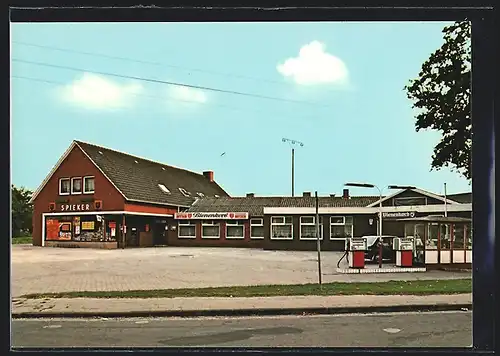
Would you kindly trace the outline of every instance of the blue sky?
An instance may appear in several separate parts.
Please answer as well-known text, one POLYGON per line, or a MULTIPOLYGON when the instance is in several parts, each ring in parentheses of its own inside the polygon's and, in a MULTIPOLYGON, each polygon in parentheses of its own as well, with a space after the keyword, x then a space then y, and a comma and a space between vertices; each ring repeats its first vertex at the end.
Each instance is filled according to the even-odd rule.
MULTIPOLYGON (((414 132, 414 112, 403 88, 409 79, 416 77, 424 60, 443 43, 441 29, 448 23, 403 22, 398 23, 203 23, 11 24, 12 58, 81 69, 75 71, 13 61, 11 70, 12 78, 12 183, 35 190, 74 138, 196 171, 214 170, 216 179, 232 196, 253 192, 259 195, 290 195, 291 160, 290 145, 281 141, 284 137, 304 142, 304 147, 297 147, 295 155, 295 193, 317 190, 319 194, 340 193, 346 181, 367 182, 384 187, 390 184, 412 185, 443 194, 443 183, 447 183, 448 193, 470 191, 470 185, 459 174, 446 169, 430 172, 432 149, 441 136, 435 132, 414 132), (272 100, 134 80, 92 73, 97 71, 236 91, 289 100, 272 100), (26 44, 61 48, 56 50, 31 46, 26 44), (108 58, 121 57, 129 60, 108 58)), ((355 194, 373 194, 371 190, 361 189, 355 194)))

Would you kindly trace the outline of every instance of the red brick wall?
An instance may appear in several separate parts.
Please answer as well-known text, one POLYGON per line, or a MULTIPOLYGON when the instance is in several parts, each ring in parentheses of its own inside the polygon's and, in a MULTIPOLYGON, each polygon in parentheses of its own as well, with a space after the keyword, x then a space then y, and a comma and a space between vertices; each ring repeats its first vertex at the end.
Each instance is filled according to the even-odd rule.
POLYGON ((41 246, 42 240, 42 213, 49 213, 49 203, 55 202, 59 199, 67 199, 69 204, 76 204, 80 203, 82 199, 89 199, 102 200, 103 211, 122 211, 124 208, 124 198, 114 187, 109 181, 86 156, 79 147, 75 146, 62 163, 57 170, 44 187, 34 201, 33 226, 33 244, 37 246, 41 246), (59 196, 59 179, 67 177, 82 177, 85 176, 95 176, 95 194, 86 194, 59 196))

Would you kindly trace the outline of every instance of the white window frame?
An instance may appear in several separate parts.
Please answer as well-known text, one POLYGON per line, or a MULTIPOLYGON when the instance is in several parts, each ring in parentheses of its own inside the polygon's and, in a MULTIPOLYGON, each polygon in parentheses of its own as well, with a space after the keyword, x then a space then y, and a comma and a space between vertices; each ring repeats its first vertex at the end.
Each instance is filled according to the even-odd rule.
POLYGON ((181 193, 186 197, 191 197, 190 193, 185 189, 183 188, 178 188, 181 193))
POLYGON ((82 188, 83 194, 94 194, 95 190, 95 176, 84 176, 82 180, 83 190, 82 188), (90 178, 93 179, 94 179, 94 190, 90 191, 87 191, 85 188, 85 181, 90 178))
POLYGON ((60 178, 59 181, 59 195, 63 196, 72 194, 71 193, 71 178, 67 177, 63 178, 60 178), (63 193, 61 187, 62 189, 62 182, 64 181, 69 181, 69 191, 67 193, 63 193))
MULTIPOLYGON (((330 240, 339 241, 344 241, 347 239, 343 237, 342 238, 332 237, 332 226, 345 226, 346 224, 346 216, 330 216, 330 220, 329 235, 330 240), (339 218, 342 217, 343 219, 343 223, 332 223, 332 218, 339 218)), ((351 226, 351 237, 355 236, 354 235, 354 216, 353 218, 352 216, 353 222, 351 226)))
POLYGON ((194 223, 190 220, 186 220, 184 221, 178 221, 178 230, 177 228, 178 234, 178 238, 181 239, 196 239, 196 223, 194 223), (179 228, 182 226, 194 226, 195 228, 195 232, 194 236, 185 236, 180 234, 181 229, 179 228))
POLYGON ((83 178, 81 177, 72 177, 71 180, 70 187, 71 195, 79 195, 83 193, 83 178), (80 192, 75 192, 73 189, 75 180, 80 180, 80 185, 81 189, 80 192))
POLYGON ((226 233, 225 235, 226 239, 236 239, 241 240, 245 238, 245 227, 243 222, 239 221, 227 221, 226 224, 226 233), (232 227, 230 226, 241 226, 242 234, 241 236, 228 236, 228 227, 232 227))
POLYGON ((201 235, 202 239, 220 239, 220 222, 213 223, 215 222, 210 220, 208 221, 203 221, 201 225, 201 235), (217 226, 218 228, 218 236, 204 236, 203 233, 203 227, 206 226, 217 226))
MULTIPOLYGON (((303 237, 302 234, 302 226, 316 226, 316 217, 314 216, 302 216, 300 217, 299 226, 299 239, 302 240, 317 240, 316 236, 312 237, 303 237), (312 218, 314 222, 310 223, 303 223, 302 220, 304 218, 312 218)), ((321 216, 320 217, 319 222, 320 236, 320 240, 323 240, 323 220, 321 216)))
MULTIPOLYGON (((253 229, 253 227, 264 227, 263 218, 252 218, 254 219, 250 219, 250 239, 263 239, 266 237, 262 236, 256 236, 254 237, 252 233, 253 229), (259 223, 255 223, 255 221, 259 221, 259 223)), ((263 234, 264 236, 264 231, 262 228, 263 234)))
POLYGON ((270 239, 273 240, 292 240, 294 239, 294 235, 293 218, 292 216, 271 216, 270 221, 270 239), (286 225, 290 225, 291 227, 291 237, 273 237, 273 226, 284 226, 286 225), (274 223, 272 220, 276 218, 281 218, 283 219, 283 223, 274 223), (287 224, 285 219, 288 217, 292 219, 291 223, 287 224))

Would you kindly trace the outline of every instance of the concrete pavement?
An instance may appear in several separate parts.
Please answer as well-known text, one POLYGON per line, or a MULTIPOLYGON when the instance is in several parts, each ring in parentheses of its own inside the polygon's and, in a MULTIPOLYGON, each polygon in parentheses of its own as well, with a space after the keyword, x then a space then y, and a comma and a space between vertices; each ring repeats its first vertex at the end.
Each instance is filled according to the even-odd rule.
POLYGON ((472 307, 472 294, 450 295, 410 296, 405 295, 351 296, 290 296, 268 297, 232 298, 218 298, 214 297, 198 298, 159 298, 137 299, 71 298, 49 299, 24 299, 14 298, 12 306, 13 317, 17 318, 28 317, 32 318, 47 317, 94 317, 98 316, 117 317, 151 316, 252 315, 301 314, 305 313, 322 314, 424 310, 458 310, 472 307))
MULTIPOLYGON (((45 248, 26 245, 13 245, 11 253, 12 269, 11 292, 14 297, 35 293, 51 293, 77 291, 106 291, 163 289, 275 284, 304 284, 317 282, 317 253, 313 251, 266 251, 257 249, 176 247, 143 248, 119 250, 72 249, 64 248, 45 248)), ((322 253, 323 282, 377 282, 393 280, 442 279, 465 278, 471 276, 471 272, 452 272, 436 271, 420 273, 374 274, 350 275, 336 272, 337 262, 343 254, 339 252, 326 251, 322 253)), ((340 267, 346 267, 344 260, 340 267)))
POLYGON ((195 318, 191 319, 169 318, 85 319, 46 319, 14 320, 12 326, 12 346, 17 348, 28 347, 111 347, 115 348, 146 347, 470 347, 472 343, 472 318, 470 312, 456 312, 359 315, 288 316, 270 317, 221 318, 195 318))

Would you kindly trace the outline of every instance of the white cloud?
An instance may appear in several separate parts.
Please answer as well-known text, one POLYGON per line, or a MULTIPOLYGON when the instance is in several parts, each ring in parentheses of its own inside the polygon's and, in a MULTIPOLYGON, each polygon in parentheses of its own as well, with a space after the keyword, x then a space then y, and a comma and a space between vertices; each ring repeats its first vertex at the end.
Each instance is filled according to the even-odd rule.
POLYGON ((125 84, 120 84, 95 74, 89 73, 84 73, 80 78, 75 80, 71 83, 60 88, 60 92, 62 99, 72 104, 80 106, 89 109, 101 110, 106 109, 117 109, 130 106, 133 102, 133 96, 143 91, 143 86, 137 83, 125 84))
POLYGON ((348 85, 348 71, 346 66, 342 60, 329 53, 325 52, 325 45, 318 41, 313 41, 308 44, 302 46, 297 57, 288 58, 284 62, 277 65, 277 69, 279 73, 294 80, 297 84, 302 85, 331 84, 344 85, 348 85))
POLYGON ((170 86, 167 90, 168 107, 175 109, 193 109, 198 107, 203 104, 205 104, 208 100, 207 94, 202 90, 199 89, 181 86, 170 86))

